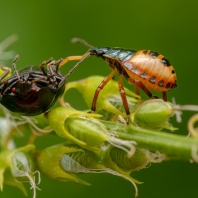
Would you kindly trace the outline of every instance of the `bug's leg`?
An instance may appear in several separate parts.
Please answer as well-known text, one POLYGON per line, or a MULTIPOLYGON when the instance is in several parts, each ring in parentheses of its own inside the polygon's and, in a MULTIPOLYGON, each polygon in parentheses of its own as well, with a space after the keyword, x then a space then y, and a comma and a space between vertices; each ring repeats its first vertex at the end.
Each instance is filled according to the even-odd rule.
POLYGON ((59 59, 59 60, 55 62, 55 70, 56 74, 62 77, 64 76, 59 72, 59 67, 60 63, 65 59, 59 59))
POLYGON ((40 73, 33 71, 30 73, 32 75, 28 77, 31 78, 30 80, 34 78, 43 77, 43 73, 40 73))
POLYGON ((39 77, 41 78, 36 78, 36 79, 31 81, 31 85, 32 85, 37 82, 39 82, 47 84, 48 83, 47 78, 48 77, 39 77))
POLYGON ((18 71, 16 68, 16 62, 19 58, 19 54, 18 56, 17 54, 13 60, 12 64, 14 71, 14 72, 18 79, 20 79, 18 71))
POLYGON ((119 89, 122 100, 125 110, 127 116, 126 121, 128 125, 129 123, 129 117, 130 113, 128 104, 126 96, 124 89, 123 83, 122 80, 123 76, 121 75, 119 75, 118 82, 119 89))
POLYGON ((55 68, 57 67, 57 63, 58 64, 62 61, 60 60, 57 62, 53 61, 47 64, 48 70, 50 75, 48 77, 50 81, 51 82, 55 82, 57 78, 55 77, 57 76, 56 69, 55 68))
POLYGON ((54 65, 50 64, 48 66, 49 70, 51 75, 53 75, 54 81, 54 82, 58 80, 59 80, 59 82, 65 77, 60 73, 58 69, 59 69, 59 66, 63 59, 60 59, 53 64, 54 65))
POLYGON ((5 82, 4 86, 2 90, 2 93, 6 94, 9 90, 10 91, 11 88, 18 82, 18 78, 16 78, 15 81, 11 82, 13 83, 9 82, 8 84, 8 81, 3 81, 5 82))
POLYGON ((135 88, 135 93, 138 95, 140 95, 140 88, 136 83, 135 88))
MULTIPOLYGON (((143 83, 139 81, 135 81, 135 84, 141 88, 149 97, 150 99, 152 96, 152 95, 150 91, 145 87, 143 83)), ((138 93, 137 92, 137 94, 138 94, 138 93)))
POLYGON ((84 58, 84 54, 83 56, 69 56, 62 60, 60 64, 58 65, 58 69, 64 65, 68 62, 74 60, 82 60, 84 58))
POLYGON ((92 103, 91 110, 93 113, 96 109, 96 104, 98 97, 98 96, 100 92, 104 87, 113 77, 117 72, 118 71, 114 70, 107 76, 106 76, 97 88, 94 95, 92 103))
POLYGON ((32 68, 34 66, 30 67, 29 71, 27 76, 24 76, 24 80, 27 84, 28 79, 29 79, 31 74, 32 74, 33 71, 32 68))
POLYGON ((91 55, 90 52, 88 52, 86 53, 82 56, 73 56, 65 58, 59 65, 59 67, 60 67, 67 62, 71 60, 80 60, 67 74, 62 80, 59 84, 59 88, 64 85, 67 79, 80 64, 87 58, 91 55), (74 59, 74 57, 76 58, 77 57, 80 59, 74 59))
POLYGON ((44 66, 52 62, 53 60, 53 58, 51 58, 47 61, 43 61, 39 67, 41 71, 42 71, 45 76, 49 76, 47 74, 47 72, 44 66))
POLYGON ((11 69, 3 66, 0 66, 0 69, 4 71, 5 71, 0 77, 0 83, 10 72, 11 74, 11 69))
POLYGON ((50 83, 53 83, 55 80, 54 76, 52 76, 54 75, 50 73, 52 71, 49 69, 50 65, 54 65, 55 64, 55 60, 54 62, 53 58, 51 58, 47 61, 45 61, 39 66, 41 71, 42 71, 44 76, 46 76, 50 83), (47 65, 47 70, 46 72, 45 65, 47 65), (49 70, 50 75, 48 73, 49 70))
POLYGON ((48 63, 47 64, 48 69, 51 75, 55 75, 55 72, 57 75, 56 70, 57 72, 57 68, 63 59, 61 59, 57 61, 52 61, 48 63))
POLYGON ((162 97, 164 101, 167 101, 167 95, 165 91, 162 92, 162 97))

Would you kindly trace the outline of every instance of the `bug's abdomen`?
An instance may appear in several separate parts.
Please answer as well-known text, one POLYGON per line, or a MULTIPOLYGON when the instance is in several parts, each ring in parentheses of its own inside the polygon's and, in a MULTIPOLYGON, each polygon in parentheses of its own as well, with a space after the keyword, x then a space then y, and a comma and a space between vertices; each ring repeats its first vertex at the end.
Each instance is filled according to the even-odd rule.
POLYGON ((166 58, 162 55, 155 52, 142 50, 138 50, 129 60, 122 62, 127 73, 130 77, 129 80, 128 78, 129 83, 134 83, 134 80, 138 80, 142 82, 147 89, 153 91, 167 91, 176 87, 177 87, 177 83, 176 80, 177 78, 173 67, 166 58))

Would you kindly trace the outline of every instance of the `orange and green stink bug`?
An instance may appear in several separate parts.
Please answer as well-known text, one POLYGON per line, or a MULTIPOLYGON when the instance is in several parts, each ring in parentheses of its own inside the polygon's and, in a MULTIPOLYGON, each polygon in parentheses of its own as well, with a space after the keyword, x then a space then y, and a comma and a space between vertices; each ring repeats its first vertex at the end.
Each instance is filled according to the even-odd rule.
POLYGON ((91 110, 94 111, 96 110, 96 104, 99 93, 103 88, 115 75, 117 73, 119 74, 118 83, 120 93, 127 116, 130 114, 126 97, 122 81, 123 76, 131 84, 137 85, 135 91, 138 95, 141 88, 151 99, 152 95, 150 91, 162 92, 163 98, 166 102, 167 98, 166 95, 166 91, 170 90, 177 87, 177 79, 175 71, 173 67, 167 59, 162 55, 156 52, 148 50, 136 50, 126 49, 118 47, 93 47, 83 40, 75 38, 74 42, 79 42, 91 48, 82 56, 68 57, 62 61, 60 65, 62 65, 71 60, 80 60, 69 72, 65 77, 64 82, 68 77, 85 59, 91 55, 93 55, 102 59, 105 60, 112 70, 112 71, 101 83, 96 90, 93 100, 91 110))

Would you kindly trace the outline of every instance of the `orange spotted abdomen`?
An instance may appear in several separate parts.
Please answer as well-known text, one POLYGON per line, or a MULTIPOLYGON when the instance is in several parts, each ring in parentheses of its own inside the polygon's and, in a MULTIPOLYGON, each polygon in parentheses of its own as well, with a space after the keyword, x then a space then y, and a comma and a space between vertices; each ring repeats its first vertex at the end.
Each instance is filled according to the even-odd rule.
POLYGON ((176 87, 177 87, 177 81, 176 83, 177 78, 173 67, 166 58, 162 55, 152 51, 139 50, 128 60, 122 62, 123 65, 125 70, 129 76, 128 81, 130 83, 134 83, 134 81, 141 81, 148 90, 153 91, 167 91, 176 87))

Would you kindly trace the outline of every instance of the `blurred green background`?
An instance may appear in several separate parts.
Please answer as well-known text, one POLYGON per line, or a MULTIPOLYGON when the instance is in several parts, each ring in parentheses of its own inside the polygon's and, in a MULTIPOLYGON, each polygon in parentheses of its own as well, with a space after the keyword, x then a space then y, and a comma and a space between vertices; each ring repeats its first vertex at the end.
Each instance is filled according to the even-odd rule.
MULTIPOLYGON (((134 49, 149 49, 161 53, 167 57, 175 68, 178 79, 178 88, 167 93, 170 101, 175 96, 177 104, 197 104, 197 97, 198 69, 197 65, 198 22, 198 1, 192 0, 185 1, 175 0, 140 0, 125 0, 121 1, 115 0, 102 0, 98 1, 88 0, 82 0, 65 1, 59 0, 28 1, 0 0, 0 41, 12 34, 18 34, 19 40, 8 48, 14 51, 21 56, 17 64, 18 69, 30 65, 38 65, 43 61, 52 57, 57 59, 72 55, 81 55, 87 51, 87 47, 76 44, 71 44, 70 40, 74 37, 80 37, 86 40, 95 46, 116 46, 134 49)), ((160 164, 153 164, 148 168, 135 173, 132 175, 135 179, 145 182, 139 186, 139 198, 176 198, 197 197, 198 191, 197 181, 198 177, 198 165, 180 161, 170 162, 167 161, 160 164)), ((134 197, 134 188, 129 182, 117 177, 105 174, 84 175, 83 178, 93 185, 89 187, 74 183, 62 183, 49 180, 43 176, 41 185, 39 186, 42 190, 37 192, 37 198, 46 197, 50 198, 59 197, 63 198, 66 197, 78 198, 87 197, 101 197, 105 198, 114 197, 130 198, 134 197)), ((89 57, 69 79, 70 81, 84 78, 90 75, 105 75, 109 74, 110 70, 104 62, 94 57, 89 57)), ((71 91, 67 96, 67 101, 71 103, 76 109, 84 109, 85 105, 77 92, 71 91)), ((0 198, 20 197, 24 197, 20 190, 5 185, 3 192, 0 192, 0 198)), ((186 124, 189 117, 193 113, 185 112, 183 116, 183 123, 178 125, 173 118, 172 124, 180 128, 178 133, 187 134, 186 124)), ((44 147, 53 143, 51 138, 41 138, 36 142, 44 147)), ((75 61, 66 65, 63 69, 64 74, 73 66, 75 61)), ((5 65, 11 67, 12 60, 8 60, 5 65)), ((133 90, 133 86, 129 86, 125 80, 125 85, 133 90)), ((32 197, 31 191, 27 197, 32 197)), ((28 183, 25 187, 29 188, 28 183)))

